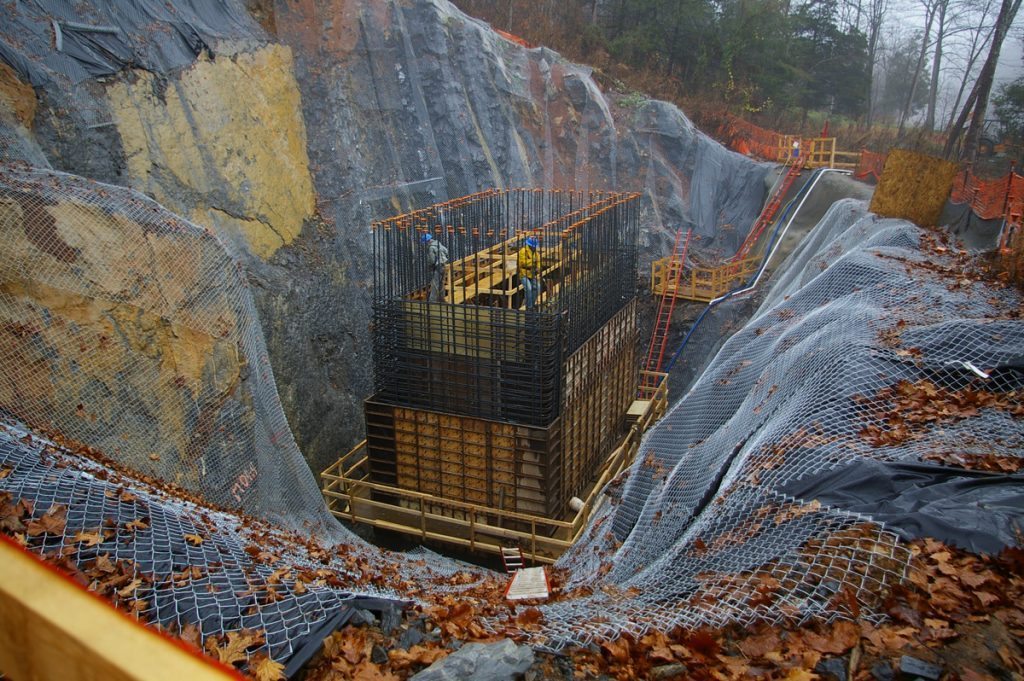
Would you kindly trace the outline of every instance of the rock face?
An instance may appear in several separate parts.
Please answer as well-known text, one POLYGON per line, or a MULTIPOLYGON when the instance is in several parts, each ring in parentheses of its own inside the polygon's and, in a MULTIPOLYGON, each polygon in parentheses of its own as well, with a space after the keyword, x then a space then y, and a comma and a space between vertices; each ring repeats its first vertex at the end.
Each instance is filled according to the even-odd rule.
MULTIPOLYGON (((659 102, 614 101, 600 92, 586 67, 571 64, 545 48, 529 50, 509 42, 443 0, 244 3, 230 0, 208 9, 178 9, 150 0, 137 0, 149 14, 119 11, 120 2, 80 9, 62 6, 56 24, 116 27, 118 34, 67 29, 61 53, 54 52, 50 19, 16 8, 0 30, 0 157, 48 161, 54 168, 144 191, 173 211, 212 230, 244 265, 257 305, 278 388, 294 435, 314 471, 321 470, 362 436, 362 400, 372 392, 369 316, 372 269, 368 224, 373 220, 488 187, 541 186, 644 191, 645 260, 664 254, 678 226, 694 227, 703 249, 731 252, 759 207, 766 167, 726 151, 699 133, 675 107, 659 102), (25 137, 37 143, 39 153, 26 153, 25 137)), ((151 334, 186 342, 180 333, 139 317, 151 334)), ((110 258, 128 257, 109 243, 103 245, 110 258)))
POLYGON ((528 670, 534 661, 534 653, 528 645, 519 646, 510 640, 506 639, 489 644, 473 643, 464 645, 460 649, 413 676, 413 681, 512 681, 528 670))

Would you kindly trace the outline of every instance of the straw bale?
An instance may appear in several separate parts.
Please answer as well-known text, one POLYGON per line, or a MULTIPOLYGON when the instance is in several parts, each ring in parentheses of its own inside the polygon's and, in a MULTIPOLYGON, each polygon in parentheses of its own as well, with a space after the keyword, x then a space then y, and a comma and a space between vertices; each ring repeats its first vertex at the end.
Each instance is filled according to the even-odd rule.
POLYGON ((881 216, 907 219, 921 226, 932 226, 936 224, 948 197, 957 171, 957 166, 951 162, 907 150, 896 150, 890 151, 869 210, 881 216))

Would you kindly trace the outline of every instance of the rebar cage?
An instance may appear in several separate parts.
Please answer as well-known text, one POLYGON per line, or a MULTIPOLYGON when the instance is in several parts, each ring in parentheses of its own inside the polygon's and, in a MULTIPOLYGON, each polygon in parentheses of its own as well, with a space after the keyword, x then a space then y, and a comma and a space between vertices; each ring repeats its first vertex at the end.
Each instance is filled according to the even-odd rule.
POLYGON ((636 295, 639 194, 530 189, 492 189, 374 223, 374 362, 376 401, 535 426, 548 426, 561 414, 562 366, 565 360, 636 295), (516 258, 528 235, 537 239, 539 294, 534 309, 527 310, 516 258), (448 250, 440 301, 428 302, 433 273, 423 235, 429 234, 448 250))

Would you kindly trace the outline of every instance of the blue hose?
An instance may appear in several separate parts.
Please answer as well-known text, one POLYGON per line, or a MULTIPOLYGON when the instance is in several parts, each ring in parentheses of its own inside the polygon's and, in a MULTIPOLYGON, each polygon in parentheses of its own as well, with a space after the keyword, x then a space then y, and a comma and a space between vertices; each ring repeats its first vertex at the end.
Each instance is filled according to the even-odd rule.
POLYGON ((819 168, 814 171, 797 193, 786 205, 776 224, 770 240, 765 249, 761 264, 746 282, 711 302, 701 313, 690 328, 679 347, 672 356, 668 364, 663 371, 667 374, 671 372, 672 368, 708 312, 719 304, 729 299, 738 292, 747 288, 761 273, 768 264, 768 259, 779 233, 781 227, 785 221, 789 213, 806 192, 810 191, 815 179, 824 169, 819 168))

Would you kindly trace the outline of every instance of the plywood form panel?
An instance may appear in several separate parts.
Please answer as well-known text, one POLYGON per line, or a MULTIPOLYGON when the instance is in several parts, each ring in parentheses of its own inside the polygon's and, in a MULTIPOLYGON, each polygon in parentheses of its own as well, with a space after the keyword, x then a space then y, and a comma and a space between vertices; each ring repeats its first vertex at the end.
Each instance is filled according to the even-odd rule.
POLYGON ((397 473, 397 485, 402 488, 434 494, 449 499, 528 513, 547 514, 550 507, 564 505, 559 490, 550 486, 551 459, 559 460, 559 452, 553 448, 549 430, 487 421, 473 418, 384 405, 373 412, 377 421, 386 421, 387 414, 392 414, 393 420, 389 427, 394 436, 375 445, 385 451, 389 443, 393 450, 390 454, 397 473))

